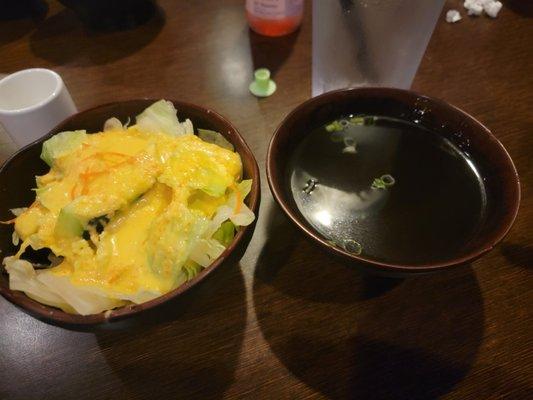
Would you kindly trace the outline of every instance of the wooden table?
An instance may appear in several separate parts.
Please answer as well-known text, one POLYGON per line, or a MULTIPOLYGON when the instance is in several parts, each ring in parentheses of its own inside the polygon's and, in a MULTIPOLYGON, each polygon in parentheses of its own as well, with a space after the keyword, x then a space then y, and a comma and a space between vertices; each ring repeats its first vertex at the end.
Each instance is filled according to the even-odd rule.
MULTIPOLYGON (((263 197, 256 233, 239 265, 227 266, 160 319, 132 331, 74 332, 51 326, 34 320, 1 298, 0 303, 0 399, 75 399, 244 398, 267 399, 289 398, 426 399, 533 399, 532 297, 533 237, 533 25, 527 1, 508 2, 497 20, 466 18, 453 26, 440 19, 412 88, 446 100, 467 111, 491 128, 512 155, 522 179, 523 202, 515 226, 502 244, 473 265, 451 272, 398 281, 367 277, 330 259, 296 232, 274 204, 263 173, 263 197)), ((0 23, 0 73, 36 66, 53 68, 63 76, 79 109, 106 102, 141 97, 176 98, 212 107, 233 121, 251 146, 263 170, 268 140, 285 114, 310 96, 311 47, 311 25, 309 9, 300 33, 275 42, 250 34, 246 24, 241 0, 184 1, 160 0, 161 17, 132 32, 105 35, 84 32, 73 15, 52 1, 45 20, 0 23), (280 90, 273 97, 259 101, 246 91, 255 66, 271 67, 280 90)), ((459 7, 459 1, 449 1, 448 6, 459 7)))

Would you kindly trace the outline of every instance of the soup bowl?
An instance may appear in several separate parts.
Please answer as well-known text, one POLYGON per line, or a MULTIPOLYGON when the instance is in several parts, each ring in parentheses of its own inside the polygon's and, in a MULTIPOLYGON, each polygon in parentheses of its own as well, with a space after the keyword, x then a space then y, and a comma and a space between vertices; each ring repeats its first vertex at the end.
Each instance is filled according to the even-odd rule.
MULTIPOLYGON (((382 275, 399 277, 442 270, 471 262, 489 251, 502 240, 513 224, 518 211, 520 199, 520 183, 515 167, 507 151, 487 127, 465 112, 443 101, 410 91, 390 88, 358 88, 333 91, 308 100, 289 113, 274 133, 267 154, 267 179, 274 198, 283 211, 299 230, 320 248, 364 270, 382 275), (360 164, 361 169, 350 171, 325 167, 336 163, 336 157, 360 157, 374 163, 365 151, 364 144, 356 151, 354 142, 347 152, 352 154, 325 155, 324 145, 326 139, 320 139, 314 147, 308 144, 311 133, 345 116, 359 116, 353 120, 363 125, 364 117, 400 121, 416 129, 420 128, 455 152, 453 157, 460 157, 479 183, 483 215, 473 226, 463 226, 472 234, 458 243, 454 237, 445 237, 437 244, 442 251, 438 254, 422 254, 423 242, 419 243, 421 252, 416 250, 417 243, 409 243, 410 250, 402 257, 382 257, 365 249, 372 249, 377 242, 382 250, 392 249, 399 255, 398 243, 425 221, 416 220, 432 213, 443 213, 438 209, 428 209, 428 204, 409 204, 396 195, 402 188, 402 181, 396 182, 394 187, 386 188, 390 194, 388 199, 385 189, 377 207, 382 209, 389 220, 380 220, 379 215, 372 220, 377 223, 364 225, 364 244, 357 237, 341 245, 319 229, 316 220, 331 225, 331 234, 335 236, 336 223, 328 212, 339 214, 345 209, 352 213, 356 206, 346 206, 350 198, 357 199, 374 196, 376 187, 354 194, 340 191, 334 186, 338 180, 334 175, 351 174, 356 181, 367 167, 360 164), (295 154, 300 154, 303 145, 311 155, 302 169, 310 178, 314 174, 322 174, 321 179, 311 179, 304 185, 295 189, 293 185, 295 173, 295 154), (314 220, 308 216, 302 202, 314 202, 327 195, 329 212, 314 208, 314 220), (395 195, 397 199, 392 213, 390 203, 395 195), (323 178, 330 183, 321 186, 323 178), (324 176, 326 168, 330 176, 324 176), (403 224, 398 227, 400 217, 403 224)), ((405 143, 395 136, 374 130, 372 135, 380 135, 381 147, 377 149, 377 157, 390 157, 389 168, 394 169, 397 160, 417 156, 415 147, 405 151, 405 143), (400 147, 404 149, 399 158, 400 147)), ((442 233, 438 224, 431 226, 429 221, 424 228, 429 236, 442 233)), ((444 169, 444 175, 454 174, 451 181, 464 179, 458 172, 450 171, 444 165, 434 167, 444 169)), ((455 216, 453 203, 447 211, 451 219, 459 217, 459 212, 455 216)), ((387 171, 381 171, 376 177, 391 179, 387 171)), ((336 216, 341 221, 354 219, 348 215, 336 216)), ((419 167, 420 176, 429 179, 424 174, 425 165, 419 167)), ((331 125, 322 132, 326 135, 336 127, 331 125)), ((435 188, 439 189, 440 181, 429 182, 435 188)), ((462 200, 456 197, 454 203, 460 204, 462 200)))

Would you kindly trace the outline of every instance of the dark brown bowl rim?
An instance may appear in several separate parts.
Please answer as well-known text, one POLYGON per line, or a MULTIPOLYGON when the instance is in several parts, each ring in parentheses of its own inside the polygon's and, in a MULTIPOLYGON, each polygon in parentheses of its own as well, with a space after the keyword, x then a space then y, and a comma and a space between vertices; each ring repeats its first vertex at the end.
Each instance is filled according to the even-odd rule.
MULTIPOLYGON (((193 109, 218 119, 226 125, 227 130, 233 131, 240 145, 253 162, 251 171, 248 171, 253 179, 251 191, 248 197, 249 207, 256 215, 256 220, 250 225, 239 228, 232 242, 212 264, 202 270, 197 276, 173 290, 152 300, 139 304, 133 304, 97 314, 83 315, 67 313, 57 308, 42 304, 30 298, 21 292, 0 286, 0 293, 11 302, 41 319, 58 323, 76 326, 91 326, 126 319, 147 310, 152 309, 186 292, 201 281, 221 265, 236 248, 256 222, 260 199, 260 174, 258 164, 251 150, 235 126, 227 119, 217 112, 211 109, 178 100, 168 99, 178 108, 193 109)), ((76 113, 62 121, 47 134, 17 151, 4 162, 0 168, 0 174, 10 162, 26 149, 33 146, 39 145, 53 135, 57 129, 80 115, 90 111, 132 102, 155 102, 161 99, 141 98, 106 103, 85 109, 76 113)), ((228 132, 220 132, 224 135, 228 132)), ((232 138, 231 142, 236 144, 232 138)))
POLYGON ((508 152, 503 145, 484 124, 466 112, 455 106, 442 100, 418 93, 412 90, 384 87, 356 87, 330 91, 309 99, 300 104, 288 114, 277 127, 269 143, 266 160, 266 173, 268 184, 275 200, 289 219, 313 241, 322 248, 335 255, 352 262, 364 264, 384 273, 398 273, 421 274, 462 265, 475 260, 491 250, 506 236, 515 221, 519 208, 521 196, 520 180, 515 166, 508 152), (333 98, 337 95, 346 93, 354 95, 366 93, 373 94, 377 97, 386 97, 390 94, 399 94, 417 97, 450 109, 465 118, 470 120, 497 146, 508 162, 507 164, 512 170, 516 192, 516 201, 512 204, 512 208, 507 215, 506 223, 501 225, 495 238, 465 255, 442 262, 418 264, 392 263, 382 262, 361 256, 357 256, 329 243, 304 222, 298 211, 292 209, 288 203, 284 200, 283 189, 273 174, 274 150, 281 131, 287 121, 291 119, 312 102, 329 97, 333 98))

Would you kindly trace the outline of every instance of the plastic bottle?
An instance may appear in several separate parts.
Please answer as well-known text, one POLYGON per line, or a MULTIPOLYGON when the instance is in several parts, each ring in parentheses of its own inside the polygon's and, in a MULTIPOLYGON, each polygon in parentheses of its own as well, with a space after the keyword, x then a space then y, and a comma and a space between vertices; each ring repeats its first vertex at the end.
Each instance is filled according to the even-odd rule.
POLYGON ((250 27, 256 32, 262 35, 271 36, 282 36, 294 32, 300 25, 302 21, 303 11, 303 0, 246 0, 246 14, 250 27))

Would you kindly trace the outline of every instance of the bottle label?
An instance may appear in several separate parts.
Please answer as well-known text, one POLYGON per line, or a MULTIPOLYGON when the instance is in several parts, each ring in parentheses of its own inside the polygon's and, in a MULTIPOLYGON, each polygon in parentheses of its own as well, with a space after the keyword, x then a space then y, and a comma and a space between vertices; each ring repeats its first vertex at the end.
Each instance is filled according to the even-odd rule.
POLYGON ((298 15, 302 13, 303 5, 303 0, 246 0, 246 9, 248 12, 256 17, 264 19, 281 19, 298 15))

